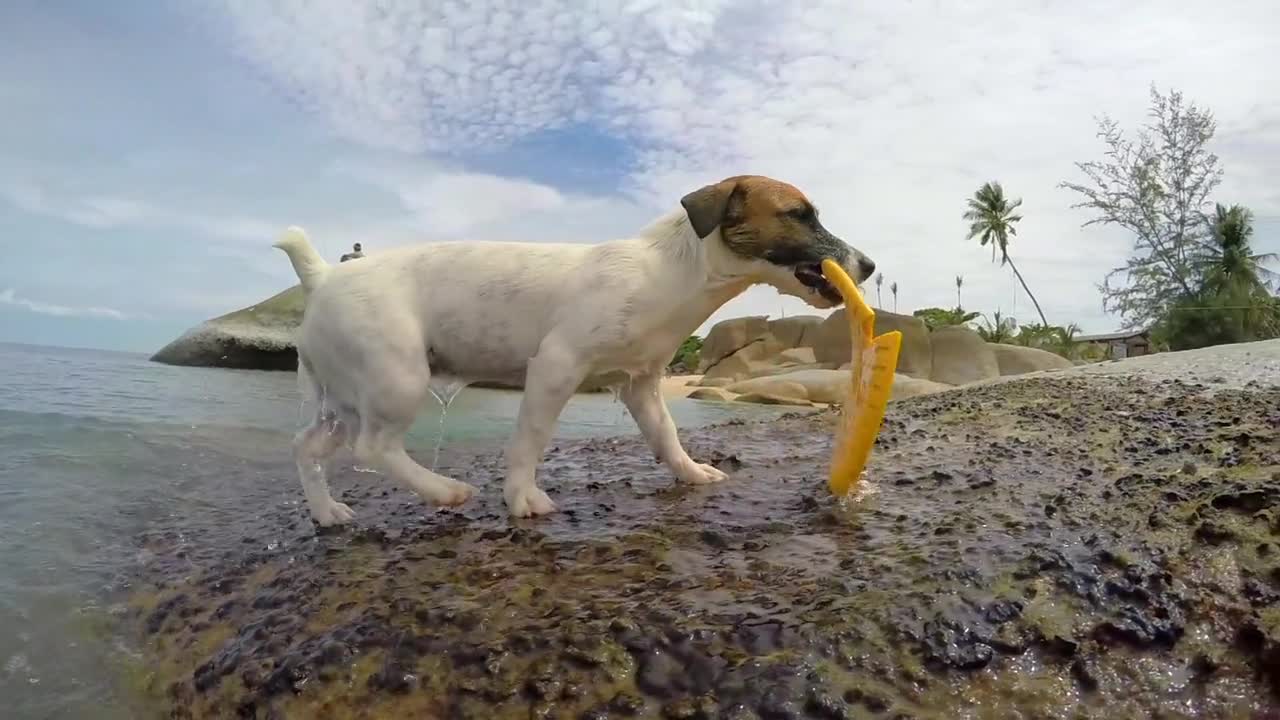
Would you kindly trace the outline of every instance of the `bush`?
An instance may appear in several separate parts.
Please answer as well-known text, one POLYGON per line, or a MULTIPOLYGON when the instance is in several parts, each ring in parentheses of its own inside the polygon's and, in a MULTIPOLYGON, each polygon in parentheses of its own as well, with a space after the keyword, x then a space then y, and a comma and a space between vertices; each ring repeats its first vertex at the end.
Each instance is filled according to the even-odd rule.
POLYGON ((696 371, 699 361, 699 355, 703 342, 702 338, 695 335, 685 339, 678 348, 668 366, 668 371, 677 373, 696 371))
POLYGON ((966 312, 962 308, 946 309, 933 307, 935 308, 924 308, 913 312, 913 316, 922 319, 928 329, 933 330, 943 327, 967 324, 978 318, 980 314, 976 312, 966 312))
POLYGON ((1174 305, 1152 329, 1152 340, 1156 345, 1176 351, 1280 337, 1280 297, 1248 297, 1234 300, 1228 295, 1213 296, 1205 291, 1194 296, 1185 298, 1174 305))

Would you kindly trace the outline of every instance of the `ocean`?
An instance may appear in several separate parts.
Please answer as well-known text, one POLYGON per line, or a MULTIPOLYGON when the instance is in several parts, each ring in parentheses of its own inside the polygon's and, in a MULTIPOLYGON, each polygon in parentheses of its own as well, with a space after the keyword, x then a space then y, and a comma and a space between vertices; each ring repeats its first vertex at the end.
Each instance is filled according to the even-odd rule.
MULTIPOLYGON (((302 499, 289 457, 289 441, 305 419, 293 373, 184 368, 154 364, 144 355, 0 344, 0 701, 4 718, 131 718, 130 694, 120 669, 141 656, 112 620, 118 600, 147 555, 138 538, 154 527, 182 527, 184 519, 199 516, 204 523, 231 516, 246 484, 278 483, 289 503, 302 499)), ((444 446, 499 446, 513 429, 519 393, 466 388, 451 404, 442 424, 439 406, 429 402, 409 436, 409 450, 429 465, 439 436, 444 446)), ((607 394, 575 397, 561 417, 557 438, 634 435, 637 430, 620 402, 607 394)), ((780 411, 770 408, 671 399, 669 405, 677 424, 685 428, 780 411)))

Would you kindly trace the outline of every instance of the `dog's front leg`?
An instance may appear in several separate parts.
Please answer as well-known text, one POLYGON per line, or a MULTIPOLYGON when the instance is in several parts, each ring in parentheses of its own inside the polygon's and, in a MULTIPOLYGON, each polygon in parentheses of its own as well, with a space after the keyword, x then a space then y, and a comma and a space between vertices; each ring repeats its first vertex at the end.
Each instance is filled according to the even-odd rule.
POLYGON ((668 467, 680 481, 695 484, 705 484, 718 482, 727 478, 726 474, 713 466, 696 462, 686 452, 679 440, 676 427, 670 415, 660 388, 660 375, 656 373, 633 377, 624 387, 621 394, 624 402, 657 459, 668 467))
POLYGON ((584 379, 586 371, 576 355, 559 342, 549 339, 543 342, 536 356, 530 360, 515 431, 506 453, 507 472, 504 484, 504 498, 510 514, 515 517, 527 517, 554 512, 557 508, 544 491, 537 487, 535 476, 537 466, 554 432, 560 412, 584 379))

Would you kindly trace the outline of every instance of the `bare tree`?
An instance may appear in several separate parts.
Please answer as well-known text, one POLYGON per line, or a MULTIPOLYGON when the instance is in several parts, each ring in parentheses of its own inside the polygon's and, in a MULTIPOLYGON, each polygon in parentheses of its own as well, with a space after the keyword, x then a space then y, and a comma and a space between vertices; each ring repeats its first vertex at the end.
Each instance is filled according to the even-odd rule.
POLYGON ((1059 186, 1077 193, 1082 199, 1072 207, 1088 209, 1095 215, 1083 225, 1115 225, 1130 231, 1134 237, 1132 254, 1125 264, 1109 272, 1100 287, 1106 310, 1119 313, 1128 328, 1151 323, 1163 316, 1171 305, 1195 292, 1200 262, 1211 246, 1204 211, 1210 195, 1222 178, 1217 156, 1206 149, 1217 128, 1212 113, 1184 100, 1182 94, 1174 90, 1163 96, 1153 85, 1150 91, 1149 121, 1139 129, 1134 140, 1127 138, 1116 123, 1105 115, 1098 120, 1098 134, 1107 148, 1102 161, 1075 163, 1088 179, 1083 183, 1062 182, 1059 186))
POLYGON ((898 309, 898 284, 895 280, 890 286, 890 288, 893 298, 893 304, 894 312, 896 313, 898 309))
POLYGON ((881 291, 881 288, 884 282, 884 278, 882 273, 877 273, 875 277, 875 282, 877 293, 877 306, 882 308, 883 306, 881 291))

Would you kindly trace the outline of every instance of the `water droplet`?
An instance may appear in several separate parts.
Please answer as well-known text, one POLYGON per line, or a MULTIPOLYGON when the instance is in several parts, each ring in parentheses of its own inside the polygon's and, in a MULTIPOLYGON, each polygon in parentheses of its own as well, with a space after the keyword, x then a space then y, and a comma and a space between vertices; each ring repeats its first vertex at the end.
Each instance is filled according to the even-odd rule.
POLYGON ((437 467, 444 434, 448 407, 469 383, 467 381, 456 378, 444 376, 433 376, 428 385, 428 391, 440 404, 440 412, 431 468, 433 472, 437 467))

